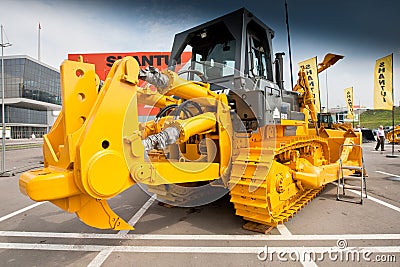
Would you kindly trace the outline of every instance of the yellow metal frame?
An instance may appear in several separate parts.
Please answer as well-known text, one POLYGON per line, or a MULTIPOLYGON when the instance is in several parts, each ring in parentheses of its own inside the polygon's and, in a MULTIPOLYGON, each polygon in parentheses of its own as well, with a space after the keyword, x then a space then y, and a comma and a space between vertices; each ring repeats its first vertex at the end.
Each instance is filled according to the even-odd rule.
MULTIPOLYGON (((133 229, 109 208, 106 199, 113 197, 134 184, 125 162, 123 151, 123 137, 130 133, 138 131, 137 110, 131 102, 135 102, 135 96, 137 89, 139 66, 135 59, 124 58, 116 63, 110 71, 108 78, 98 93, 98 79, 93 65, 80 62, 66 61, 61 65, 61 80, 63 104, 63 109, 51 131, 44 138, 43 152, 45 161, 43 170, 25 172, 20 179, 20 189, 34 200, 39 201, 49 200, 66 211, 74 212, 87 224, 98 228, 127 229, 133 229), (124 120, 126 113, 133 114, 131 123, 127 125, 124 120), (119 97, 116 109, 115 96, 119 97)), ((141 139, 130 140, 138 149, 142 148, 141 139)), ((143 153, 137 153, 131 157, 144 162, 143 153)))

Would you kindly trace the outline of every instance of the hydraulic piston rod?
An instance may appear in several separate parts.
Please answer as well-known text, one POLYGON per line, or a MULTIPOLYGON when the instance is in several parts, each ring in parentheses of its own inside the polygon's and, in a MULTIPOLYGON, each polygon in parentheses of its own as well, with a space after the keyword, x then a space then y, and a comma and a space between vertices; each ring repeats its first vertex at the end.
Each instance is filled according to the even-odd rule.
MULTIPOLYGON (((190 81, 180 78, 177 73, 167 70, 161 72, 156 68, 150 67, 144 70, 140 70, 139 78, 148 82, 154 85, 157 89, 160 94, 170 96, 172 95, 177 96, 183 99, 203 98, 207 99, 208 98, 213 100, 218 98, 217 94, 210 90, 210 84, 199 82, 190 81)), ((213 101, 212 104, 216 104, 213 101)))
POLYGON ((149 151, 156 148, 160 149, 164 149, 169 145, 176 143, 178 141, 181 143, 185 142, 193 135, 202 133, 208 131, 215 130, 216 126, 216 119, 215 114, 211 112, 207 112, 184 120, 175 120, 172 125, 168 127, 159 133, 149 136, 142 141, 146 151, 149 151))

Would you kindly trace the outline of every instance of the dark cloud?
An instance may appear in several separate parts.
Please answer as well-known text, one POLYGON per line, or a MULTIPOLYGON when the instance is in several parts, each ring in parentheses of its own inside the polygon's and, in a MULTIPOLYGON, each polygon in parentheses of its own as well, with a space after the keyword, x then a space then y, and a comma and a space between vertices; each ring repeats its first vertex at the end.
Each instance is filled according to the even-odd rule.
POLYGON ((306 2, 310 5, 301 5, 292 0, 293 6, 290 7, 292 30, 303 36, 307 36, 314 39, 323 38, 327 41, 331 41, 343 46, 355 45, 359 48, 374 49, 381 47, 397 46, 400 42, 400 29, 394 25, 399 25, 400 19, 398 13, 400 9, 400 2, 396 1, 374 1, 370 0, 362 1, 318 1, 312 0, 306 2))
MULTIPOLYGON (((355 46, 359 49, 374 49, 382 47, 389 48, 394 47, 400 43, 400 31, 399 27, 400 17, 398 13, 400 9, 400 2, 396 0, 377 1, 373 0, 332 0, 328 1, 312 0, 306 1, 288 0, 291 32, 295 41, 305 38, 320 42, 333 42, 340 46, 355 46)), ((185 1, 180 0, 160 1, 153 0, 143 1, 91 1, 69 1, 73 6, 77 4, 99 9, 99 16, 103 16, 107 19, 116 19, 122 14, 131 16, 132 20, 126 23, 131 23, 136 19, 155 19, 163 21, 182 21, 182 28, 188 28, 208 20, 235 10, 241 7, 245 7, 276 31, 278 36, 286 34, 284 0, 262 0, 244 1, 240 0, 232 1, 219 0, 185 1)))
MULTIPOLYGON (((72 52, 121 51, 166 51, 170 49, 174 34, 228 13, 242 7, 246 8, 276 32, 273 47, 274 52, 284 52, 288 55, 285 19, 285 0, 213 0, 191 1, 174 0, 164 1, 147 0, 143 1, 131 0, 107 1, 91 0, 87 1, 77 0, 63 1, 59 0, 11 1, 3 0, 8 7, 6 13, 0 8, 0 13, 14 46, 7 52, 18 51, 35 55, 36 27, 38 21, 43 23, 43 44, 44 54, 57 65, 66 54, 72 52), (21 41, 17 41, 17 35, 21 37, 21 41)), ((311 0, 305 1, 287 0, 289 9, 294 75, 297 70, 297 62, 316 56, 320 59, 327 53, 331 52, 344 55, 345 59, 332 68, 329 81, 331 90, 341 91, 347 87, 355 85, 355 96, 360 95, 362 103, 372 104, 372 90, 373 86, 372 71, 376 59, 394 53, 395 57, 394 64, 396 69, 400 48, 400 14, 400 2, 396 0, 377 1, 373 0, 311 0)), ((333 94, 331 103, 343 101, 342 93, 333 94)), ((285 70, 288 70, 288 57, 285 57, 285 70)), ((285 71, 285 80, 289 81, 290 73, 285 71)), ((395 76, 395 84, 400 84, 399 77, 395 76)), ((394 94, 397 99, 400 94, 394 94)))

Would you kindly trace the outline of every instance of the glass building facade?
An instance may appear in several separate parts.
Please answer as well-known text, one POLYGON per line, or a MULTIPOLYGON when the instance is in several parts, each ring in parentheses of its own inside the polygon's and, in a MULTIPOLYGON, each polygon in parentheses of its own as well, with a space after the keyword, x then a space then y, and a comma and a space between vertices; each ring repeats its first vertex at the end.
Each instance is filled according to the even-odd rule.
MULTIPOLYGON (((5 119, 6 127, 11 127, 11 138, 28 138, 34 133, 36 137, 40 137, 47 132, 49 128, 54 122, 55 118, 52 113, 61 109, 60 75, 59 71, 36 60, 27 56, 9 56, 4 58, 4 67, 5 119)), ((1 64, 0 67, 0 83, 2 78, 1 64)), ((0 110, 0 121, 2 121, 1 108, 0 110)))

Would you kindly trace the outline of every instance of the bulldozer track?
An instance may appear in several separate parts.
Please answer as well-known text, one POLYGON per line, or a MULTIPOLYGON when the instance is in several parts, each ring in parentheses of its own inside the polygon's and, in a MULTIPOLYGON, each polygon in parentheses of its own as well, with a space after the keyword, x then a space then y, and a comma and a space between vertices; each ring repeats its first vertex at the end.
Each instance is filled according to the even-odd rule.
POLYGON ((400 143, 400 126, 396 126, 395 128, 387 132, 386 137, 389 143, 393 143, 398 144, 400 143))
POLYGON ((323 151, 326 143, 324 140, 318 137, 311 137, 307 138, 294 138, 278 144, 278 149, 268 148, 259 148, 241 149, 238 157, 233 161, 231 177, 229 184, 230 188, 231 201, 236 209, 236 215, 242 216, 246 220, 270 226, 276 226, 287 221, 292 217, 323 190, 325 186, 320 187, 316 189, 304 189, 297 185, 298 192, 287 199, 282 199, 280 207, 272 207, 271 197, 276 197, 271 194, 272 187, 276 187, 278 192, 283 192, 284 188, 284 184, 278 182, 276 183, 269 178, 267 178, 269 171, 274 169, 273 162, 282 154, 295 149, 301 150, 311 145, 322 145, 323 151))

